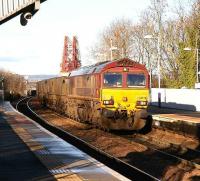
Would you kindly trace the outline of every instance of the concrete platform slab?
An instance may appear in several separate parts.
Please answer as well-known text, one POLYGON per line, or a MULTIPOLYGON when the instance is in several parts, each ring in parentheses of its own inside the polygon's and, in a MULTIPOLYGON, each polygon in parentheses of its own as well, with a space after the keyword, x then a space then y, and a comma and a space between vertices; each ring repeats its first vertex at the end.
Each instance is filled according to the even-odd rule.
POLYGON ((178 109, 164 108, 163 107, 161 108, 154 106, 149 106, 148 111, 153 117, 153 125, 156 127, 161 127, 175 131, 182 133, 184 133, 200 138, 200 112, 188 111, 178 109))
POLYGON ((79 150, 75 147, 64 141, 40 126, 36 123, 20 113, 16 112, 9 103, 0 104, 0 134, 4 135, 0 137, 0 180, 13 180, 18 175, 20 175, 19 180, 83 180, 102 181, 106 180, 113 181, 123 180, 124 181, 128 179, 79 150))

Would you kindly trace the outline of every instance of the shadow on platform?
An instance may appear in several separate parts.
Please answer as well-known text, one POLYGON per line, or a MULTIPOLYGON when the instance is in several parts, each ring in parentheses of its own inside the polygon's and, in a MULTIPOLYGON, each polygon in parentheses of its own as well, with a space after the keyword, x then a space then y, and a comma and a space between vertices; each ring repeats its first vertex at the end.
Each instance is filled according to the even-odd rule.
MULTIPOLYGON (((181 104, 174 102, 166 102, 168 103, 164 102, 162 102, 160 103, 161 107, 175 109, 189 111, 197 111, 196 107, 195 105, 185 104, 181 104)), ((151 105, 155 106, 159 106, 159 102, 151 102, 151 105)))
POLYGON ((19 181, 26 180, 55 180, 55 179, 52 175, 35 156, 29 149, 26 145, 19 137, 8 123, 6 119, 2 113, 0 111, 0 180, 21 180, 19 181))
POLYGON ((178 104, 173 103, 174 106, 174 108, 170 102, 169 104, 161 102, 161 106, 159 108, 158 104, 159 106, 158 102, 153 102, 148 108, 148 112, 152 113, 153 115, 156 114, 175 114, 183 116, 196 117, 200 119, 200 112, 198 112, 196 111, 196 107, 194 105, 178 104), (178 105, 177 107, 174 105, 178 105), (176 108, 179 107, 181 108, 176 108), (186 109, 187 108, 189 109, 186 109))

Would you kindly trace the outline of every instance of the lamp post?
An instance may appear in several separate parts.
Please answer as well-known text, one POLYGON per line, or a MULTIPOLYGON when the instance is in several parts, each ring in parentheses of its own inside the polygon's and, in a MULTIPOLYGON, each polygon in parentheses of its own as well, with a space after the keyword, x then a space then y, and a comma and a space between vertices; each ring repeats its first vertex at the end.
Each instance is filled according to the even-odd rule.
POLYGON ((195 50, 196 54, 196 83, 199 83, 199 80, 198 75, 200 74, 198 66, 199 66, 199 49, 198 48, 194 49, 190 48, 191 47, 187 47, 182 50, 189 51, 195 50))
POLYGON ((110 58, 112 62, 113 58, 113 52, 111 51, 116 50, 119 48, 113 46, 112 37, 110 40, 110 58))
POLYGON ((161 80, 160 75, 160 38, 159 37, 155 37, 152 35, 147 35, 143 37, 146 39, 157 39, 157 47, 158 57, 157 68, 158 82, 158 88, 160 89, 161 86, 160 85, 161 80))
POLYGON ((1 79, 0 77, 0 81, 2 85, 2 101, 4 101, 4 81, 3 83, 4 79, 3 76, 1 79))
POLYGON ((151 70, 152 66, 151 68, 151 63, 149 59, 149 52, 147 52, 148 54, 148 71, 150 72, 149 76, 150 74, 150 83, 149 81, 150 87, 150 91, 152 87, 152 68, 151 70))

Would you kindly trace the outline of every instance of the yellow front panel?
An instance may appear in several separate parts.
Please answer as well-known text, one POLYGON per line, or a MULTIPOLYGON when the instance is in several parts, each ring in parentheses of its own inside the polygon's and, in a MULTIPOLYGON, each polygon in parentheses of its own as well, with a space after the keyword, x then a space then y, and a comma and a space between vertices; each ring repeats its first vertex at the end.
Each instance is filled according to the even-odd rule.
MULTIPOLYGON (((128 88, 130 89, 102 89, 101 92, 101 105, 103 108, 107 108, 113 110, 117 109, 124 110, 130 111, 138 109, 137 107, 136 109, 136 101, 148 101, 149 95, 149 90, 147 89, 134 89, 128 88), (103 105, 103 100, 109 100, 112 99, 114 100, 114 105, 103 105)), ((143 106, 142 108, 147 108, 147 106, 143 106)))

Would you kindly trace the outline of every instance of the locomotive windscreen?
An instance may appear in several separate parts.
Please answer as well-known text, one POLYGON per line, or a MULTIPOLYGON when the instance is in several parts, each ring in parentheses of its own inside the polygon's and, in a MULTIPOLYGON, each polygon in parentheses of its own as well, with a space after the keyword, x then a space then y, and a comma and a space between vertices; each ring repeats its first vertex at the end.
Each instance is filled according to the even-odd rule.
POLYGON ((104 86, 107 87, 122 87, 122 74, 118 73, 105 73, 104 76, 104 86))
POLYGON ((127 83, 128 87, 142 86, 143 88, 146 84, 146 80, 144 74, 128 74, 127 77, 127 83))

